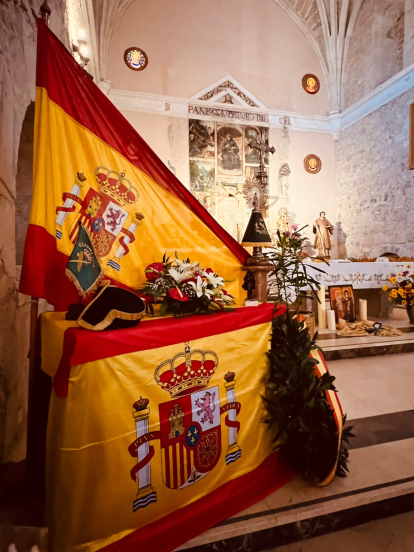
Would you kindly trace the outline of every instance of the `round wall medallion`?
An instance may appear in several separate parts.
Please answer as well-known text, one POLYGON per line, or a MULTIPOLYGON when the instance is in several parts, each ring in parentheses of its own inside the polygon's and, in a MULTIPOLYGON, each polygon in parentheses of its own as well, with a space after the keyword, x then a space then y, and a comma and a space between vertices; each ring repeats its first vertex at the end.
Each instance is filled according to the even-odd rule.
POLYGON ((312 94, 316 94, 320 89, 320 83, 319 78, 312 74, 307 74, 303 77, 302 82, 302 86, 307 93, 312 94))
POLYGON ((131 69, 135 71, 139 71, 144 70, 148 63, 148 58, 146 53, 141 49, 137 47, 131 47, 125 50, 124 56, 124 60, 127 66, 131 69))
POLYGON ((313 154, 310 154, 305 157, 304 162, 304 167, 307 172, 311 174, 316 174, 321 171, 322 165, 321 159, 317 156, 313 154))

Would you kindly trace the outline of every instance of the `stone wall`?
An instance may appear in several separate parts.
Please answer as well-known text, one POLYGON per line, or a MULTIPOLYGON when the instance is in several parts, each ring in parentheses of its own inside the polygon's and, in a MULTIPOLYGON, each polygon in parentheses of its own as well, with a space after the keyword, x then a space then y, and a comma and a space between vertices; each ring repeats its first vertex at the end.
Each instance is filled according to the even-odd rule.
MULTIPOLYGON (((22 182, 30 186, 30 171, 25 160, 31 147, 31 134, 33 130, 33 119, 30 113, 27 119, 21 149, 20 142, 23 122, 29 107, 35 98, 36 36, 36 18, 42 0, 23 0, 16 2, 10 0, 0 3, 0 211, 0 417, 0 463, 21 460, 25 455, 28 354, 29 340, 29 320, 30 298, 18 294, 18 271, 16 265, 16 226, 20 238, 19 249, 24 231, 21 224, 23 204, 16 210, 16 199, 19 192, 16 185, 16 177, 19 170, 22 182), (22 161, 18 169, 19 149, 22 161)), ((66 1, 54 0, 49 2, 52 9, 51 28, 64 43, 68 45, 68 36, 65 25, 66 1)))
MULTIPOLYGON (((356 21, 352 36, 350 40, 345 66, 343 83, 344 89, 344 108, 348 107, 403 69, 404 63, 403 59, 405 24, 405 5, 401 0, 364 0, 356 21)), ((411 15, 412 0, 406 0, 407 6, 411 15)))
POLYGON ((414 88, 342 132, 337 147, 337 183, 338 217, 342 231, 339 237, 340 257, 351 256, 378 256, 387 251, 393 251, 402 256, 414 256, 414 172, 408 169, 409 153, 409 122, 410 104, 414 102, 414 88))

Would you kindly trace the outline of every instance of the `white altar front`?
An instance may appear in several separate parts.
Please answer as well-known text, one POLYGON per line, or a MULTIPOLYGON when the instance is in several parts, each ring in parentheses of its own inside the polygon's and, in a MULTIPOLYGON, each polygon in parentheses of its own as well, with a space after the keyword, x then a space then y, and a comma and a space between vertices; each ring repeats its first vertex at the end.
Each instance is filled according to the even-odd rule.
POLYGON ((344 262, 331 260, 329 266, 323 263, 316 263, 312 262, 306 263, 306 270, 308 274, 312 276, 319 282, 326 287, 331 285, 353 285, 353 289, 377 289, 389 284, 389 278, 393 275, 402 274, 405 270, 409 270, 411 274, 414 270, 414 262, 406 262, 402 263, 392 262, 344 262), (324 271, 325 273, 318 272, 315 267, 324 271))

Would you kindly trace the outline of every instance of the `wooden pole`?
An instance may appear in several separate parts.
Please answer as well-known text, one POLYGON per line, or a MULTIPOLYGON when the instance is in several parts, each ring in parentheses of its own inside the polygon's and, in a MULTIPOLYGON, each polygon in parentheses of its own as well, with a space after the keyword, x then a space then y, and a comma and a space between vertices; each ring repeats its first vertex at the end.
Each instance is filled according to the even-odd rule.
MULTIPOLYGON (((35 418, 36 410, 35 403, 36 399, 35 394, 35 382, 36 362, 39 356, 38 345, 38 310, 39 298, 31 296, 30 324, 30 338, 29 361, 28 388, 28 401, 27 424, 26 457, 26 472, 27 482, 31 489, 31 481, 33 473, 34 459, 36 454, 35 436, 36 432, 35 427, 35 418)), ((40 8, 40 15, 48 27, 49 24, 49 18, 51 14, 51 10, 47 0, 44 1, 40 8)))

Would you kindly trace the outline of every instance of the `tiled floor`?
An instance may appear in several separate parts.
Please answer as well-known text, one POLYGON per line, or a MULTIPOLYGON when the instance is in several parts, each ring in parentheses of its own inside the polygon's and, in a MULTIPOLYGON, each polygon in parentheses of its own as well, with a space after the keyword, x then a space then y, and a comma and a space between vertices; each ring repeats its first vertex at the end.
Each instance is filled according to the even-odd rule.
MULTIPOLYGON (((359 443, 358 447, 350 451, 350 474, 346 479, 336 478, 332 484, 324 488, 313 486, 299 477, 269 496, 185 544, 183 549, 232 538, 242 534, 251 533, 345 510, 414 493, 414 438, 405 438, 388 443, 386 438, 376 445, 359 443)), ((335 382, 344 411, 348 413, 348 421, 414 410, 414 353, 402 354, 334 361, 328 363, 330 371, 337 378, 335 382)), ((414 529, 413 525, 411 548, 362 548, 353 550, 353 544, 346 548, 331 547, 332 540, 327 540, 326 547, 306 548, 312 540, 276 549, 287 552, 344 551, 363 552, 367 550, 398 552, 407 550, 414 552, 414 529)), ((380 428, 373 426, 376 432, 390 431, 391 423, 388 427, 380 428)), ((355 528, 349 533, 357 539, 360 529, 355 528)), ((413 424, 414 417, 408 412, 406 418, 409 424, 413 424)), ((362 530, 361 543, 367 543, 368 538, 362 530)), ((368 437, 375 433, 368 428, 368 437)), ((388 542, 394 545, 394 540, 388 542)))
POLYGON ((365 552, 413 552, 414 548, 414 511, 403 514, 368 523, 301 542, 279 547, 267 552, 365 552))
POLYGON ((328 363, 330 371, 336 378, 335 384, 343 409, 347 413, 350 420, 359 418, 409 410, 414 408, 414 353, 405 353, 396 355, 389 355, 332 361, 328 363))

